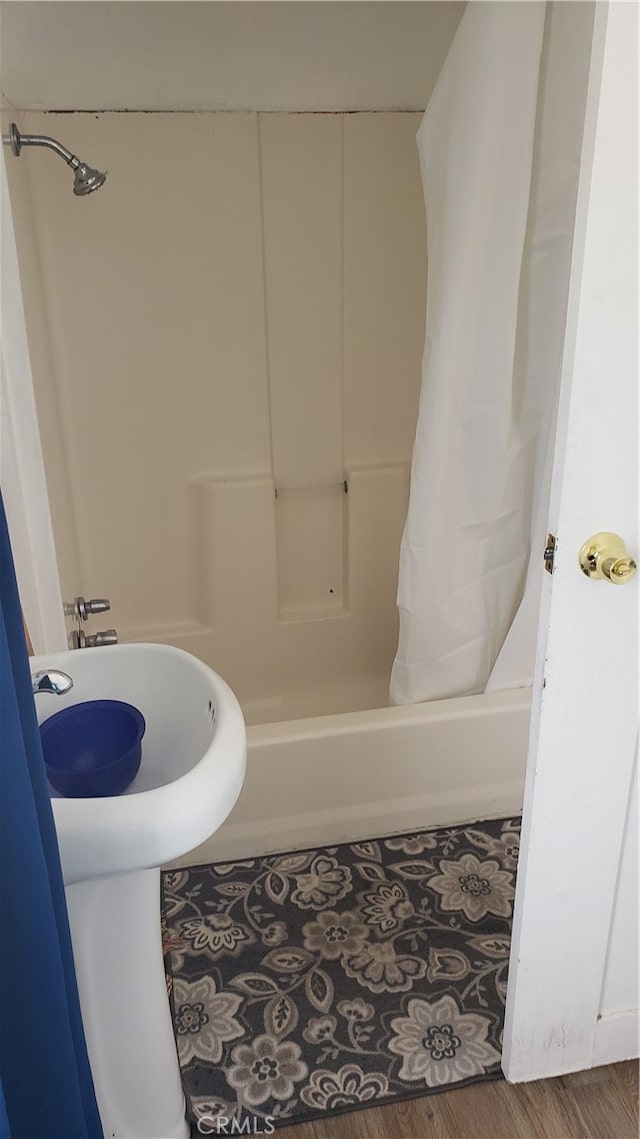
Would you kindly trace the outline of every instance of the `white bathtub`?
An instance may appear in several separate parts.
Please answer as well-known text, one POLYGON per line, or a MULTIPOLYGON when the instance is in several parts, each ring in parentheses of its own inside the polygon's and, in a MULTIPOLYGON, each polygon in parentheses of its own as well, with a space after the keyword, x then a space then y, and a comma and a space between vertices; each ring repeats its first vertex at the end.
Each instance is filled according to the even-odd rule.
POLYGON ((171 866, 238 859, 280 851, 352 841, 515 814, 521 812, 530 714, 531 693, 529 688, 411 705, 249 726, 247 777, 236 807, 222 827, 207 842, 171 866))

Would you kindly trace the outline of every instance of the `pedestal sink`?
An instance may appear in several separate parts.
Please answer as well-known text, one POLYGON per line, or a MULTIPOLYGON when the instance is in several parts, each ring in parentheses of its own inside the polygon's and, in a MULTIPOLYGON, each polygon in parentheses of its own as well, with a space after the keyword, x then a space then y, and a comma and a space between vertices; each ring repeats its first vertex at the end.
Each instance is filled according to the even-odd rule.
POLYGON ((63 697, 39 693, 36 704, 39 722, 66 706, 90 699, 119 699, 134 705, 143 713, 147 724, 140 771, 126 793, 115 798, 63 799, 52 790, 52 803, 60 850, 82 1013, 100 1114, 107 1139, 187 1139, 189 1132, 165 984, 160 931, 160 866, 190 851, 212 834, 229 814, 240 792, 246 767, 246 740, 243 716, 233 692, 215 672, 186 652, 164 645, 134 644, 53 654, 32 659, 33 670, 60 669, 73 677, 74 687, 63 697))

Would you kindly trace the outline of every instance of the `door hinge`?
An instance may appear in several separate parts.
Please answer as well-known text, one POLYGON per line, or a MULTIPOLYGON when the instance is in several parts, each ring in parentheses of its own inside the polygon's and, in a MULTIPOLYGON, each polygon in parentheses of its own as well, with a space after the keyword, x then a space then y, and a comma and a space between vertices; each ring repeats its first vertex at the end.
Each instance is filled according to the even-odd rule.
POLYGON ((544 554, 544 564, 545 570, 551 574, 553 573, 555 555, 557 543, 556 537, 552 534, 548 532, 544 554))

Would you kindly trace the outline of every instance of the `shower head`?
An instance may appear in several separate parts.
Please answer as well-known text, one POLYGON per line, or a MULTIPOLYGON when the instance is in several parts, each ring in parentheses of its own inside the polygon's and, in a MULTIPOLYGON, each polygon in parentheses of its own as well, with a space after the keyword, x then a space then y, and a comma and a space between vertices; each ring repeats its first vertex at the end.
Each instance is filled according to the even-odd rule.
POLYGON ((23 146, 43 146, 53 150, 62 157, 67 164, 73 169, 75 173, 73 191, 76 196, 86 196, 104 184, 107 175, 87 165, 69 151, 56 140, 48 136, 28 135, 22 135, 15 123, 11 123, 9 136, 3 138, 4 145, 10 145, 13 155, 19 156, 23 146))
POLYGON ((81 163, 75 170, 73 193, 78 196, 86 196, 102 186, 106 179, 106 173, 90 167, 83 163, 81 163))

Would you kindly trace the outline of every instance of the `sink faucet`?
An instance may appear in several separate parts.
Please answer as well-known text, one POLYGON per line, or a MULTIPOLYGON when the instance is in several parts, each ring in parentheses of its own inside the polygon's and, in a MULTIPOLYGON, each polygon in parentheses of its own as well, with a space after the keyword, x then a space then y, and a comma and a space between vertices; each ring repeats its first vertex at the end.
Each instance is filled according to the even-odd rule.
POLYGON ((34 694, 43 692, 61 695, 69 691, 73 685, 73 680, 67 673, 57 670, 50 670, 46 671, 39 671, 32 675, 32 690, 34 694))

